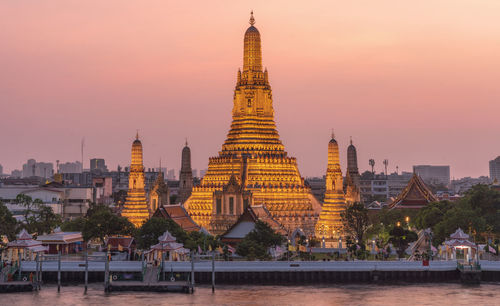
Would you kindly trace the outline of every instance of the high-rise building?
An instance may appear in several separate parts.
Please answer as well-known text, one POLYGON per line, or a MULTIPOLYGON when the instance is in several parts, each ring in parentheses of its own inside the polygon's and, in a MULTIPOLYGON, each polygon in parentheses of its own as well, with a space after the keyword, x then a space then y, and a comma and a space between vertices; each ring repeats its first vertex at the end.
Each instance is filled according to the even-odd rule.
MULTIPOLYGON (((255 21, 252 13, 249 28, 245 31, 244 40, 243 70, 238 72, 233 98, 232 121, 230 130, 218 156, 209 159, 208 169, 199 186, 194 187, 191 197, 186 201, 185 206, 194 221, 213 232, 216 224, 212 222, 214 203, 214 192, 223 191, 223 187, 227 186, 231 177, 236 178, 230 186, 241 186, 240 195, 248 191, 252 194, 252 205, 265 205, 272 216, 284 227, 291 232, 300 227, 306 235, 314 235, 314 227, 322 206, 311 193, 310 188, 306 186, 298 170, 297 161, 294 157, 289 157, 279 137, 275 122, 272 95, 267 68, 263 70, 260 33, 254 25, 255 21)), ((219 233, 223 227, 215 227, 219 233)))
POLYGON ((35 176, 45 178, 47 179, 52 177, 54 173, 54 168, 53 163, 38 162, 37 163, 35 159, 29 159, 26 164, 23 164, 22 177, 31 177, 35 176))
POLYGON ((167 180, 171 181, 176 180, 175 171, 175 169, 171 169, 167 171, 167 180))
POLYGON ((497 181, 500 181, 500 156, 499 156, 493 160, 492 159, 489 163, 489 168, 490 178, 493 182, 496 178, 497 181))
POLYGON ((316 226, 316 237, 321 237, 323 241, 327 240, 330 247, 342 235, 342 224, 341 213, 345 210, 346 204, 343 188, 343 182, 342 173, 340 165, 339 150, 337 142, 332 133, 332 137, 328 144, 328 162, 326 174, 326 187, 323 206, 316 226))
POLYGON ((104 159, 100 158, 92 158, 94 159, 90 159, 90 171, 93 172, 99 171, 102 172, 108 172, 108 170, 104 159))
POLYGON ((192 172, 192 176, 195 178, 199 177, 198 176, 198 170, 197 169, 193 169, 192 172))
POLYGON ((179 190, 178 203, 184 203, 191 195, 193 187, 193 175, 191 167, 191 153, 187 141, 186 141, 185 145, 182 151, 182 155, 181 168, 179 178, 179 190))
POLYGON ((421 165, 413 166, 413 172, 419 175, 420 177, 425 183, 433 185, 440 185, 449 186, 450 182, 450 166, 441 166, 421 165))
POLYGON ((149 217, 149 213, 145 190, 145 179, 143 161, 143 151, 142 144, 137 133, 135 140, 132 145, 131 163, 129 177, 129 186, 125 203, 121 215, 126 217, 137 227, 141 226, 149 217))
POLYGON ((3 175, 3 167, 0 163, 0 175, 3 175))
POLYGON ((59 173, 81 173, 83 170, 82 164, 80 161, 77 161, 73 162, 68 162, 59 164, 59 173))

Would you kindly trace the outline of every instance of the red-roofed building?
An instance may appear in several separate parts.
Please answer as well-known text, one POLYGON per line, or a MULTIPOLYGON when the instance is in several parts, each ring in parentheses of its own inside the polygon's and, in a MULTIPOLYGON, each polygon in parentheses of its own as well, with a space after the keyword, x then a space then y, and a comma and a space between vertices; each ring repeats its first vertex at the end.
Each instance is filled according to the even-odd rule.
POLYGON ((200 231, 201 227, 193 221, 193 220, 188 214, 186 210, 179 204, 175 205, 163 205, 158 208, 153 215, 153 217, 158 217, 172 220, 178 224, 183 229, 188 232, 196 231, 200 231))
POLYGON ((438 199, 432 194, 431 190, 427 187, 423 181, 418 175, 414 173, 408 184, 402 192, 388 205, 389 209, 401 209, 406 208, 415 209, 419 209, 429 204, 429 203, 438 201, 438 199))

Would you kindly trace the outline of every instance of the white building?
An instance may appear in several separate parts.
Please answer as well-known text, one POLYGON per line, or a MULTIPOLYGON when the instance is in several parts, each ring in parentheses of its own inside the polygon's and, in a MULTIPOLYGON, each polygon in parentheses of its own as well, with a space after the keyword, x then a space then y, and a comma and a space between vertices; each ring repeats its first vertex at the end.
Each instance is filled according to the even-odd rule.
POLYGON ((83 216, 87 211, 89 207, 89 202, 93 201, 93 188, 67 187, 58 188, 50 187, 26 186, 2 186, 0 189, 0 197, 9 210, 15 215, 22 215, 25 209, 23 206, 16 203, 16 197, 20 194, 24 194, 31 197, 33 200, 40 199, 44 205, 51 207, 55 213, 60 215, 65 219, 83 216))

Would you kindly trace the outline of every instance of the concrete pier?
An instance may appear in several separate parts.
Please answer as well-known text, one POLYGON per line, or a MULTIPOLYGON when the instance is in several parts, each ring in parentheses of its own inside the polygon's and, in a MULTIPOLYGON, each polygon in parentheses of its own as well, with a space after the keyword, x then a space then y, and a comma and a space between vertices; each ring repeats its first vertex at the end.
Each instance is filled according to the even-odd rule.
MULTIPOLYGON (((351 261, 347 262, 339 261, 324 262, 296 261, 292 262, 282 261, 269 261, 265 262, 253 261, 216 261, 214 264, 216 284, 303 284, 326 283, 351 283, 406 282, 410 283, 419 282, 460 282, 460 274, 456 261, 431 261, 429 266, 423 266, 421 262, 395 261, 351 261)), ((131 283, 140 280, 142 269, 140 261, 111 261, 109 264, 110 274, 119 281, 125 280, 131 283)), ((61 276, 63 283, 84 283, 85 268, 82 261, 61 262, 61 276)), ((194 264, 194 276, 196 283, 211 284, 212 280, 212 261, 201 261, 194 264)), ((500 281, 500 262, 488 261, 481 261, 482 281, 500 281)), ((102 282, 104 278, 104 263, 96 262, 89 262, 89 282, 102 282)), ((191 272, 191 262, 165 262, 164 271, 167 275, 171 271, 178 273, 187 274, 191 272)), ((43 281, 48 282, 55 282, 57 278, 57 262, 45 262, 43 270, 43 281)), ((23 273, 35 272, 35 262, 24 262, 22 266, 23 273)))

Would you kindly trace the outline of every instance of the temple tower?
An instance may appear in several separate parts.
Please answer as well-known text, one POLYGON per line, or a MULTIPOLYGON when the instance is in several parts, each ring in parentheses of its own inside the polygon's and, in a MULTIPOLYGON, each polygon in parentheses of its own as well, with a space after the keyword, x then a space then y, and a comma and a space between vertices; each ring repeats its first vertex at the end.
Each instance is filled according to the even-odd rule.
MULTIPOLYGON (((252 200, 251 205, 265 205, 272 216, 290 232, 300 227, 307 235, 314 235, 314 226, 317 220, 321 206, 311 193, 299 172, 296 158, 288 156, 280 139, 275 125, 272 95, 267 69, 263 69, 260 31, 254 26, 255 22, 252 12, 250 24, 245 33, 243 41, 243 69, 238 71, 236 84, 233 97, 232 122, 226 139, 218 156, 209 159, 208 169, 199 186, 193 188, 193 194, 185 204, 186 209, 196 222, 215 234, 223 233, 228 224, 219 224, 215 215, 218 196, 228 184, 232 176, 230 186, 242 186, 238 193, 252 200)), ((236 209, 233 214, 239 214, 236 209)))
POLYGON ((191 153, 186 140, 185 146, 182 151, 181 169, 179 177, 180 181, 179 184, 179 195, 178 202, 183 203, 189 198, 192 192, 193 186, 193 179, 191 165, 191 153))
POLYGON ((333 134, 328 145, 328 162, 326 174, 326 188, 324 201, 320 215, 316 227, 316 237, 321 238, 328 241, 330 246, 337 246, 336 243, 342 234, 342 226, 341 213, 345 210, 346 204, 344 195, 342 174, 339 160, 339 148, 333 134))
POLYGON ((149 194, 149 212, 151 217, 160 206, 169 205, 171 200, 169 199, 170 195, 169 189, 164 179, 164 175, 161 168, 161 163, 158 174, 158 175, 154 184, 149 194))
POLYGON ((357 152, 355 146, 354 146, 351 137, 350 144, 347 150, 347 167, 345 187, 346 199, 347 203, 352 203, 360 201, 360 176, 357 163, 357 152))
POLYGON ((149 217, 148 205, 147 203, 145 189, 145 181, 143 161, 143 150, 142 145, 137 132, 136 138, 132 145, 131 163, 129 177, 129 186, 125 203, 121 215, 126 217, 137 227, 141 226, 149 217))

